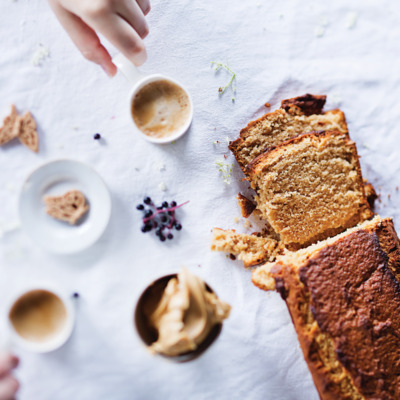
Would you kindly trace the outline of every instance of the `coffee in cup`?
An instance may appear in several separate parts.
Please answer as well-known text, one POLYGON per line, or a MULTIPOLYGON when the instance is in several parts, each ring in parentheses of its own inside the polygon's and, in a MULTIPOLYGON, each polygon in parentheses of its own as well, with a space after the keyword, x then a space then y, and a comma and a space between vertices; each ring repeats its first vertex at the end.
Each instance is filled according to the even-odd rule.
POLYGON ((167 79, 159 79, 146 84, 133 96, 131 107, 131 111, 133 119, 138 129, 148 136, 155 138, 166 138, 172 136, 183 128, 191 116, 191 103, 188 95, 182 87, 167 79))
POLYGON ((34 351, 50 351, 61 346, 67 340, 71 333, 73 324, 72 317, 72 307, 65 302, 61 297, 52 291, 45 289, 35 289, 26 292, 17 298, 13 303, 9 311, 8 317, 14 336, 18 342, 34 351))

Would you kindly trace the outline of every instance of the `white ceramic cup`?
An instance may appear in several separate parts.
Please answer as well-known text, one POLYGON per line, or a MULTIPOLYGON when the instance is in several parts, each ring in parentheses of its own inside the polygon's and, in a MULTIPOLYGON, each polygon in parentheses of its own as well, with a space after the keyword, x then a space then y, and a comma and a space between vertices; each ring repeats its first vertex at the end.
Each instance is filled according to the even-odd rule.
POLYGON ((75 320, 75 310, 71 298, 63 294, 63 292, 50 285, 36 285, 17 292, 19 293, 13 297, 8 308, 7 317, 10 335, 9 340, 10 345, 16 345, 28 351, 39 353, 44 353, 56 350, 66 343, 72 333, 75 320), (66 318, 63 326, 59 331, 46 341, 38 342, 28 340, 20 335, 16 330, 10 318, 10 313, 12 308, 21 297, 31 292, 40 291, 40 290, 47 291, 51 293, 60 299, 64 306, 66 311, 66 318))
POLYGON ((188 130, 191 124, 193 116, 193 104, 191 96, 187 89, 180 83, 173 79, 160 74, 143 75, 128 59, 121 54, 119 54, 113 58, 113 62, 133 86, 131 89, 129 96, 129 114, 134 126, 136 132, 150 142, 162 144, 171 142, 183 136, 188 130), (148 84, 160 80, 166 80, 171 82, 180 87, 186 94, 188 96, 190 109, 187 120, 183 126, 171 135, 162 138, 152 137, 147 135, 138 128, 133 118, 131 111, 131 106, 134 98, 138 91, 148 84))

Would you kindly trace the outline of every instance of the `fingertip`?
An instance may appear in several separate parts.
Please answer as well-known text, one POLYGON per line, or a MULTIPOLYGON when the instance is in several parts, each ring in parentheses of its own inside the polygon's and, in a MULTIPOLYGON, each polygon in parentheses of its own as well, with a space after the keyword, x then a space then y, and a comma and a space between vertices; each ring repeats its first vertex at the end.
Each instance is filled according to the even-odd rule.
POLYGON ((108 77, 112 78, 116 75, 117 71, 117 67, 111 62, 109 63, 104 63, 100 64, 100 65, 104 71, 107 75, 108 77))

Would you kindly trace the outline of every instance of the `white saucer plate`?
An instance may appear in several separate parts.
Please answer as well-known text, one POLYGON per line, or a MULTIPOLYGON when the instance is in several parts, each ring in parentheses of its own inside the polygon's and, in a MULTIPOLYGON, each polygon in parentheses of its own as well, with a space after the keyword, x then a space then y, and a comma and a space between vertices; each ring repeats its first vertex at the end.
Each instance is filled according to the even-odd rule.
POLYGON ((20 217, 22 226, 32 240, 46 250, 53 253, 66 254, 82 251, 96 242, 100 237, 106 228, 111 214, 111 196, 104 182, 97 172, 87 165, 81 162, 70 160, 57 160, 45 164, 37 169, 28 177, 23 186, 20 194, 19 207, 20 217), (57 220, 46 213, 43 199, 44 195, 61 195, 68 191, 75 189, 80 190, 85 196, 90 207, 89 212, 81 218, 76 225, 71 225, 67 222, 57 220))

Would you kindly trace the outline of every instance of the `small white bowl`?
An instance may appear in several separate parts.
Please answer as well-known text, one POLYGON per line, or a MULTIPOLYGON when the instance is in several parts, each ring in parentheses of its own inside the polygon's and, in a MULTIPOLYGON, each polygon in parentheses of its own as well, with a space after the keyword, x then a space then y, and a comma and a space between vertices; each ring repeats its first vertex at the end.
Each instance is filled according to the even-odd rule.
POLYGON ((49 252, 64 254, 79 252, 90 246, 99 239, 108 224, 111 213, 111 196, 103 180, 92 168, 81 162, 70 160, 57 160, 45 164, 34 171, 27 179, 23 185, 20 195, 19 204, 19 210, 22 227, 34 242, 49 252), (43 199, 44 195, 61 195, 72 189, 80 190, 85 196, 90 207, 88 213, 75 225, 71 225, 67 222, 57 220, 46 213, 43 199))
POLYGON ((75 322, 75 311, 74 306, 70 298, 57 289, 52 285, 48 285, 39 285, 26 288, 15 295, 9 305, 7 316, 8 324, 11 335, 10 342, 26 350, 37 353, 44 353, 56 350, 65 344, 72 334, 75 322), (66 310, 66 315, 67 313, 65 324, 60 332, 49 340, 45 342, 38 342, 30 341, 22 337, 15 329, 9 317, 9 314, 13 306, 23 295, 36 290, 42 290, 50 292, 59 298, 62 302, 66 310))

